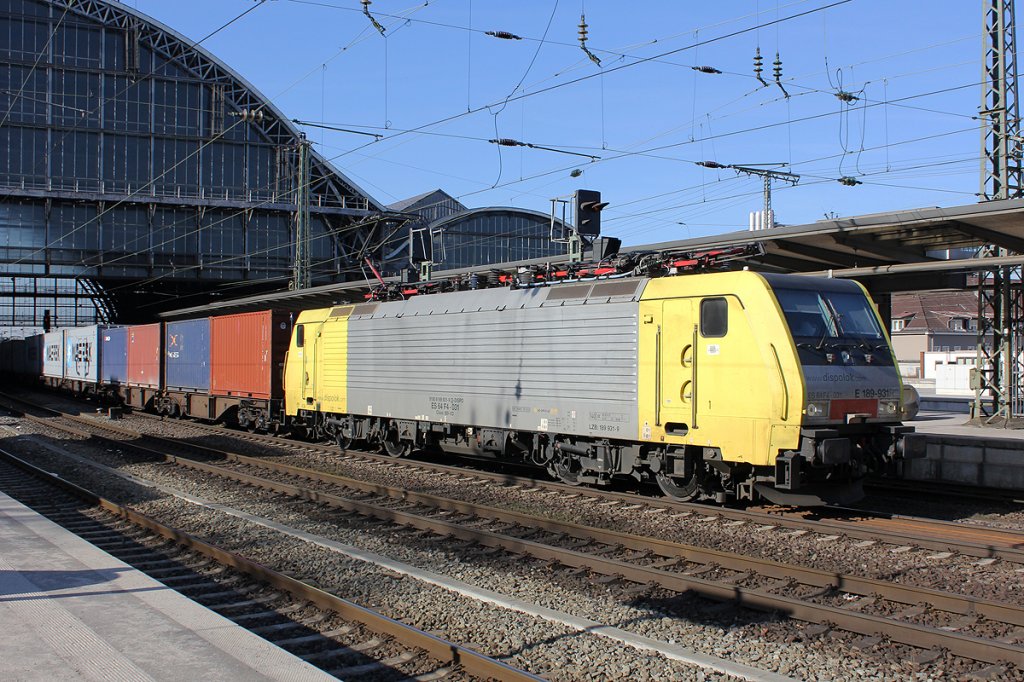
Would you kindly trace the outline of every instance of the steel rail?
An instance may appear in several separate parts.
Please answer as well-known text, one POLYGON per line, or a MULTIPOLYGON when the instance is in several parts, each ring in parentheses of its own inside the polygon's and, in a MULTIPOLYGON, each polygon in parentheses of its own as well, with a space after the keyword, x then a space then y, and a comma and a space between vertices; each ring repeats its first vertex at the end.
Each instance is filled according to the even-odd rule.
MULTIPOLYGON (((760 610, 775 611, 806 622, 833 624, 842 629, 865 635, 882 635, 901 643, 922 648, 942 648, 971 659, 991 663, 1006 661, 1024 666, 1024 648, 1010 644, 778 595, 759 589, 751 589, 607 558, 428 517, 247 474, 184 457, 164 454, 166 461, 263 489, 323 504, 424 531, 579 568, 641 584, 654 584, 676 592, 696 591, 714 599, 733 602, 760 610)), ((809 576, 809 585, 849 591, 865 596, 877 594, 893 601, 913 604, 933 596, 956 609, 952 612, 967 615, 973 607, 979 614, 1006 614, 1008 624, 1024 625, 1024 612, 1018 607, 949 594, 868 579, 827 573, 769 562, 681 545, 674 547, 675 557, 688 560, 701 554, 719 559, 719 566, 742 572, 746 566, 772 571, 767 577, 783 579, 809 576)), ((454 512, 506 521, 551 532, 639 550, 662 550, 673 543, 596 529, 449 500, 454 512)), ((159 451, 143 448, 154 455, 159 451)))
MULTIPOLYGON (((343 451, 335 446, 301 442, 300 447, 334 456, 367 460, 387 466, 407 466, 465 476, 472 476, 506 485, 520 485, 578 494, 602 500, 616 500, 630 504, 640 503, 652 508, 661 508, 671 511, 687 511, 701 515, 809 531, 821 534, 835 533, 859 540, 874 540, 899 546, 908 545, 938 551, 952 551, 966 556, 1001 559, 1024 565, 1024 534, 1002 529, 930 519, 872 513, 868 511, 847 509, 814 509, 814 514, 842 514, 845 518, 804 518, 805 511, 793 512, 782 510, 761 511, 709 506, 704 504, 679 502, 662 498, 573 486, 546 481, 410 459, 400 459, 371 453, 343 451), (967 539, 953 539, 950 535, 971 535, 987 535, 997 542, 984 542, 967 539), (904 524, 900 527, 889 530, 877 524, 899 519, 904 524), (919 525, 919 533, 908 532, 906 522, 919 525), (864 519, 848 520, 851 514, 860 515, 864 519), (873 520, 876 525, 867 528, 864 524, 873 520)), ((226 437, 279 447, 290 443, 277 437, 233 431, 219 427, 189 421, 188 426, 221 434, 226 437)), ((97 420, 83 417, 89 424, 97 420)), ((144 415, 153 419, 164 419, 151 415, 144 415)))
MULTIPOLYGON (((815 514, 843 514, 847 518, 805 518, 806 512, 779 509, 766 511, 712 507, 697 503, 685 503, 633 494, 579 487, 422 461, 389 457, 370 453, 343 451, 334 446, 303 442, 294 444, 276 437, 228 430, 220 427, 189 421, 188 427, 214 432, 226 437, 279 447, 296 446, 334 456, 378 463, 384 466, 402 466, 442 472, 457 476, 472 476, 506 485, 519 485, 584 495, 595 499, 616 500, 626 503, 642 502, 645 506, 673 511, 686 511, 704 516, 810 531, 819 534, 839 534, 853 539, 872 540, 889 544, 939 551, 948 551, 980 558, 996 558, 1024 565, 1024 534, 1002 529, 930 519, 879 514, 849 509, 815 510, 815 514)), ((34 404, 22 398, 6 396, 41 410, 97 428, 136 438, 143 434, 117 427, 112 424, 34 404)), ((138 412, 146 418, 161 420, 165 418, 138 412)))
MULTIPOLYGON (((289 476, 306 478, 318 482, 341 486, 403 502, 412 503, 497 521, 515 523, 519 525, 601 543, 702 564, 715 564, 742 572, 749 571, 774 579, 797 579, 800 583, 817 587, 828 587, 862 596, 877 595, 892 601, 907 604, 926 602, 940 610, 962 615, 973 614, 1015 625, 1024 625, 1024 607, 979 599, 933 589, 898 584, 804 567, 727 552, 576 524, 452 499, 358 480, 226 452, 226 459, 242 464, 269 470, 289 476)), ((225 471, 222 467, 197 462, 202 469, 225 471)), ((268 479, 254 477, 259 484, 268 479)), ((233 472, 239 476, 248 476, 242 472, 233 472)))
MULTIPOLYGON (((995 558, 1024 565, 1024 534, 1002 529, 930 519, 876 514, 861 510, 815 510, 815 514, 843 514, 847 518, 803 518, 804 512, 793 512, 783 509, 763 511, 708 506, 634 494, 580 487, 417 460, 396 458, 371 453, 344 451, 334 446, 306 442, 286 441, 274 436, 236 431, 198 422, 187 422, 188 427, 212 432, 227 437, 277 447, 296 446, 334 456, 378 463, 385 466, 406 466, 464 476, 469 475, 507 485, 519 485, 584 495, 595 499, 614 500, 633 504, 641 502, 646 506, 674 511, 686 511, 700 515, 826 534, 833 533, 860 540, 872 540, 889 544, 939 551, 948 551, 979 558, 995 558), (985 535, 990 541, 973 541, 960 536, 985 535), (895 527, 887 528, 878 524, 898 522, 895 527), (850 513, 858 514, 861 518, 849 520, 850 513), (916 529, 907 528, 907 524, 917 525, 916 529)), ((125 430, 89 417, 67 414, 55 409, 36 405, 22 398, 7 396, 12 399, 90 426, 124 434, 130 437, 139 437, 139 432, 125 430)), ((166 418, 139 412, 139 416, 162 421, 166 418)))
MULTIPOLYGON (((989 663, 1009 662, 1024 666, 1024 648, 1013 644, 777 594, 761 589, 703 579, 694 574, 679 573, 573 550, 381 506, 241 472, 154 449, 140 443, 107 438, 93 434, 93 438, 183 466, 248 485, 444 536, 500 549, 645 585, 657 585, 676 592, 694 591, 708 597, 766 611, 779 612, 794 619, 833 626, 862 635, 882 635, 895 642, 921 648, 944 649, 956 655, 989 663)), ((361 491, 457 512, 476 517, 506 522, 562 535, 727 569, 819 588, 811 597, 838 591, 905 604, 927 603, 938 610, 961 615, 977 615, 1011 625, 1024 625, 1024 608, 966 596, 811 569, 557 521, 324 474, 161 437, 145 437, 169 447, 187 447, 244 464, 279 470, 287 476, 328 476, 361 491)), ((95 426, 122 433, 133 433, 106 424, 95 426)))
POLYGON ((182 531, 165 525, 151 517, 107 499, 30 463, 0 448, 0 458, 34 476, 66 491, 133 524, 210 558, 217 562, 288 593, 298 599, 306 600, 325 610, 336 612, 347 620, 360 623, 372 631, 393 638, 407 646, 419 648, 444 665, 457 665, 470 674, 485 679, 507 680, 511 682, 536 682, 542 678, 433 635, 285 575, 237 554, 222 549, 182 531))

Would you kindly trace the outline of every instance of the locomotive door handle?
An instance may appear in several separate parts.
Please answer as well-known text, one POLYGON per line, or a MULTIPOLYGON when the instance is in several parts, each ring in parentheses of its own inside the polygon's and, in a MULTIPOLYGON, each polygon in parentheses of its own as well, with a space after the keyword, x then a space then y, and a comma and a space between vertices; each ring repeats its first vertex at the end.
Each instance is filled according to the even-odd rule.
POLYGON ((661 407, 662 373, 662 361, 661 354, 662 350, 661 327, 659 324, 656 329, 655 346, 655 419, 656 426, 661 426, 661 407))
POLYGON ((694 429, 698 428, 697 420, 698 402, 697 398, 698 374, 697 360, 698 356, 697 350, 698 336, 698 325, 694 323, 692 346, 693 350, 692 357, 692 370, 691 385, 692 387, 690 392, 692 397, 691 406, 691 420, 690 427, 694 429))
POLYGON ((783 388, 783 397, 782 420, 784 421, 788 420, 789 399, 788 386, 786 379, 777 350, 773 344, 770 344, 775 362, 783 388))

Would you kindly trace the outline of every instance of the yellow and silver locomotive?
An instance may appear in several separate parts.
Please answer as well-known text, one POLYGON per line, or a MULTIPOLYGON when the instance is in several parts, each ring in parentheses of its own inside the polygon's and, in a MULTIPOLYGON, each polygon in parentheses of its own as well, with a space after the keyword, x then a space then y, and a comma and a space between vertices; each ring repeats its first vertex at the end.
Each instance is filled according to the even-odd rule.
POLYGON ((297 318, 285 366, 285 418, 293 428, 336 438, 341 445, 367 441, 398 457, 420 447, 481 454, 539 465, 566 482, 605 485, 622 476, 657 483, 666 494, 677 499, 758 499, 797 504, 852 501, 860 496, 860 481, 869 470, 884 471, 900 459, 924 456, 923 438, 901 424, 901 382, 882 322, 863 288, 856 282, 742 271, 655 278, 596 279, 543 286, 458 291, 305 311, 297 318))

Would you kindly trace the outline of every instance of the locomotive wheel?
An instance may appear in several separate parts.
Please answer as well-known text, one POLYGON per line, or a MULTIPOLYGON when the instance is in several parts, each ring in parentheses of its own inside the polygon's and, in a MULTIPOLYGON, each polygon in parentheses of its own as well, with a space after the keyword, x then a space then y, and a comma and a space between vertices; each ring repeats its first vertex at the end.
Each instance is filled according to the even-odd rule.
POLYGON ((698 497, 700 493, 700 484, 698 476, 695 474, 684 480, 677 479, 658 472, 656 479, 659 487, 666 496, 674 500, 684 502, 692 501, 698 497))
POLYGON ((339 430, 336 436, 336 440, 339 447, 343 450, 348 450, 352 446, 353 440, 351 437, 345 437, 343 430, 339 430))
POLYGON ((383 446, 384 452, 390 456, 398 458, 408 455, 411 451, 411 444, 400 439, 397 428, 392 427, 388 428, 381 441, 383 446))
POLYGON ((549 472, 552 476, 557 478, 567 485, 577 486, 581 484, 578 478, 579 475, 578 464, 574 458, 570 455, 564 455, 555 459, 549 467, 549 472))

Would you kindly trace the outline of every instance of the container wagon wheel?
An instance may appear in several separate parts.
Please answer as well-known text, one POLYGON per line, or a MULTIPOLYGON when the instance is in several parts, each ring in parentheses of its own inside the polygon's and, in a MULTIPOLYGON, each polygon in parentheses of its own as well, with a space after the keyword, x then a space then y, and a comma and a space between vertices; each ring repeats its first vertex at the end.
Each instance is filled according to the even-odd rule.
POLYGON ((387 427, 382 439, 382 443, 385 453, 393 457, 403 457, 407 455, 411 452, 411 444, 400 439, 397 427, 393 425, 387 427))

